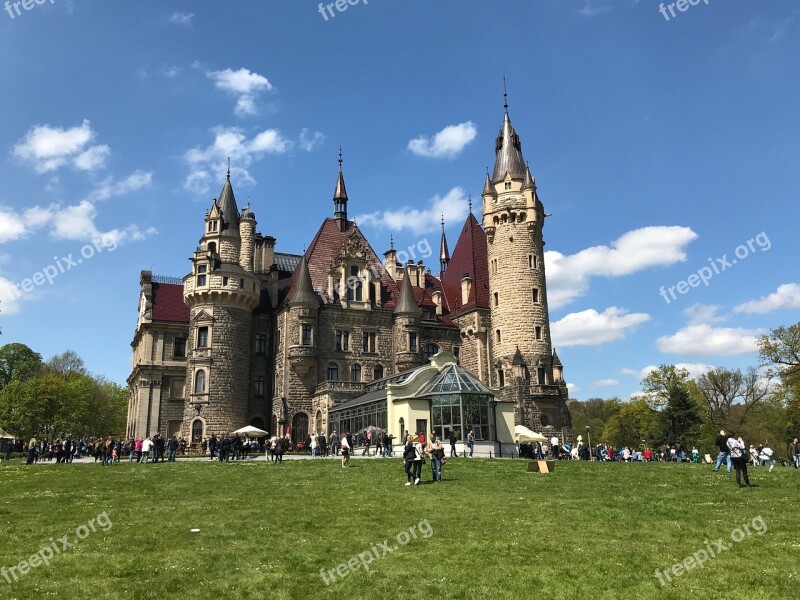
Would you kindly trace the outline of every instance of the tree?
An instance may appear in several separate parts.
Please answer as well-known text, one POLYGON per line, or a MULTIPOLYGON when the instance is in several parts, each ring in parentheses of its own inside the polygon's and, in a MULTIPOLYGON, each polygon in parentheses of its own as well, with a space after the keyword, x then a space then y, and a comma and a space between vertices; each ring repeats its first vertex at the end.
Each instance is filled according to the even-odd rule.
POLYGON ((68 350, 60 354, 56 355, 49 359, 46 365, 47 369, 67 379, 71 375, 85 375, 86 373, 84 362, 77 353, 71 350, 68 350))
POLYGON ((611 417, 619 412, 622 402, 617 398, 606 399, 598 398, 592 398, 583 402, 575 400, 571 400, 568 405, 572 417, 573 429, 577 435, 584 435, 586 431, 586 426, 588 425, 595 442, 600 442, 605 440, 598 438, 602 437, 606 424, 611 417))
POLYGON ((777 366, 782 385, 777 392, 784 402, 786 411, 785 418, 786 433, 789 438, 797 436, 800 431, 800 322, 787 327, 783 326, 773 330, 767 335, 759 339, 758 344, 762 364, 768 366, 777 366))
POLYGON ((646 399, 641 397, 621 405, 619 412, 611 416, 607 423, 603 432, 603 438, 614 447, 628 446, 634 448, 638 448, 645 444, 651 444, 658 436, 658 415, 649 405, 646 399))
POLYGON ((747 420, 751 412, 758 409, 771 395, 773 375, 768 371, 764 376, 751 366, 743 375, 739 369, 733 370, 722 368, 716 368, 700 376, 696 383, 697 387, 705 401, 706 419, 718 428, 727 429, 731 428, 738 432, 747 420))
POLYGON ((39 371, 42 365, 42 359, 40 354, 35 352, 25 345, 20 343, 11 343, 0 347, 0 389, 4 388, 8 384, 13 381, 25 381, 36 375, 39 371))
POLYGON ((660 441, 673 443, 680 441, 687 445, 698 442, 702 420, 700 416, 699 393, 687 370, 677 368, 673 365, 662 365, 642 379, 643 391, 648 395, 650 407, 659 412, 660 441))

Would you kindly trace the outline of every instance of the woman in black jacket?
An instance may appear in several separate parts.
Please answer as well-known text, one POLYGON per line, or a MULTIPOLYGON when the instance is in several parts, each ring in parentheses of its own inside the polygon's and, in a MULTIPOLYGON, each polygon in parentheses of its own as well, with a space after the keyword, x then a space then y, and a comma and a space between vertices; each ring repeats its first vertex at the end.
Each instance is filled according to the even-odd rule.
POLYGON ((406 443, 403 454, 404 464, 404 468, 407 475, 407 481, 406 486, 410 486, 414 478, 414 474, 412 473, 413 461, 415 460, 416 452, 413 441, 413 436, 408 435, 406 439, 406 443))

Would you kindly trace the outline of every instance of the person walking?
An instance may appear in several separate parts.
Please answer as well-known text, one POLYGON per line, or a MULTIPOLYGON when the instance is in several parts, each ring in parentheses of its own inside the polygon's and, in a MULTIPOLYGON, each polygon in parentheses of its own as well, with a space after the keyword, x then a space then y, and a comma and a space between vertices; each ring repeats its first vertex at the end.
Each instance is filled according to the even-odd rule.
POLYGON ((456 445, 457 439, 455 433, 451 430, 449 438, 451 457, 457 457, 456 445))
POLYGON ((407 479, 406 486, 410 486, 414 480, 413 467, 413 463, 416 453, 413 442, 413 437, 409 434, 406 439, 406 443, 404 447, 403 456, 404 469, 407 475, 407 479))
POLYGON ((421 473, 424 456, 424 450, 418 435, 413 436, 413 445, 415 453, 413 463, 414 485, 418 485, 421 481, 421 473))
POLYGON ((796 469, 800 469, 800 444, 797 437, 795 437, 790 445, 790 457, 794 460, 794 464, 796 469))
POLYGON ((36 455, 37 441, 34 435, 31 439, 28 446, 28 452, 27 465, 31 465, 35 463, 36 455))
POLYGON ((718 456, 716 462, 713 472, 717 472, 721 466, 724 459, 727 463, 727 470, 730 474, 732 467, 732 461, 730 449, 728 445, 728 441, 729 437, 724 430, 720 430, 720 435, 716 438, 715 443, 719 450, 718 456))
POLYGON ((444 449, 442 443, 437 437, 435 433, 431 433, 427 447, 427 451, 430 457, 431 461, 432 476, 434 482, 441 481, 441 476, 442 460, 444 457, 444 449))
POLYGON ((472 458, 473 456, 475 439, 472 428, 470 429, 467 436, 467 445, 469 449, 469 457, 472 458))
POLYGON ((759 459, 762 465, 769 467, 769 473, 773 472, 775 462, 773 458, 774 451, 765 443, 761 450, 759 454, 759 459))
POLYGON ((753 487, 750 484, 747 471, 747 458, 745 455, 745 446, 741 438, 738 438, 734 432, 730 432, 727 443, 730 453, 733 466, 736 472, 736 480, 740 488, 745 487, 741 482, 742 475, 747 488, 753 487))
POLYGON ((341 443, 341 457, 342 468, 349 466, 350 454, 350 445, 348 439, 347 433, 343 433, 340 443, 341 443))
POLYGON ((277 437, 274 450, 274 457, 276 464, 282 464, 282 462, 284 451, 284 444, 283 446, 284 441, 282 437, 277 437))
POLYGON ((146 464, 149 458, 149 455, 153 445, 153 443, 150 437, 147 437, 142 444, 141 453, 140 464, 146 464))
POLYGON ((318 440, 316 432, 311 434, 310 439, 310 443, 311 455, 312 459, 317 457, 318 440))
POLYGON ((167 446, 168 452, 168 462, 176 462, 176 454, 178 447, 178 441, 176 435, 173 435, 168 442, 167 446))

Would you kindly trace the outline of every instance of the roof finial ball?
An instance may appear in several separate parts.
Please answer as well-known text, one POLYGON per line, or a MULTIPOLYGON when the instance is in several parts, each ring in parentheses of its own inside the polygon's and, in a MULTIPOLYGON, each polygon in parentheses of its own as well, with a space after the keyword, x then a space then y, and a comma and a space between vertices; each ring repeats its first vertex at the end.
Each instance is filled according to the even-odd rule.
POLYGON ((227 179, 230 180, 230 157, 228 157, 227 160, 227 179))
POLYGON ((343 157, 342 151, 342 147, 340 144, 339 151, 339 157, 338 161, 339 165, 339 170, 342 171, 343 157))
POLYGON ((506 78, 504 74, 503 79, 503 88, 504 104, 504 108, 507 114, 508 110, 507 93, 506 82, 506 78))

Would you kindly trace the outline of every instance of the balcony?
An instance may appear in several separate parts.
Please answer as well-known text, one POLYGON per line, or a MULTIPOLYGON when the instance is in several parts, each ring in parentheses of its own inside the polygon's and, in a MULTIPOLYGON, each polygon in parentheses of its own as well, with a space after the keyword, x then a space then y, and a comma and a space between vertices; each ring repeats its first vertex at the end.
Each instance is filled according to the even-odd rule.
POLYGON ((316 360, 316 349, 312 346, 295 345, 288 348, 288 356, 289 362, 293 370, 301 377, 309 374, 315 365, 316 360))
POLYGON ((333 381, 326 381, 316 386, 315 391, 315 395, 333 392, 346 393, 363 392, 365 388, 365 383, 333 381))

